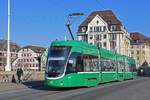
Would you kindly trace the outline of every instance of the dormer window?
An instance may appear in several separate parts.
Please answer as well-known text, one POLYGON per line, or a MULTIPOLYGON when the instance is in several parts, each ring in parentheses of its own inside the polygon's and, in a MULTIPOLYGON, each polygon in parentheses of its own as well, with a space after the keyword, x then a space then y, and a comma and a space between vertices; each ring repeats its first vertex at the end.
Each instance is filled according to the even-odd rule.
POLYGON ((116 31, 116 26, 114 25, 111 26, 111 31, 116 31))
POLYGON ((87 29, 85 28, 87 27, 82 27, 82 32, 85 33, 87 29))
POLYGON ((106 26, 103 26, 103 30, 101 31, 106 31, 106 26))

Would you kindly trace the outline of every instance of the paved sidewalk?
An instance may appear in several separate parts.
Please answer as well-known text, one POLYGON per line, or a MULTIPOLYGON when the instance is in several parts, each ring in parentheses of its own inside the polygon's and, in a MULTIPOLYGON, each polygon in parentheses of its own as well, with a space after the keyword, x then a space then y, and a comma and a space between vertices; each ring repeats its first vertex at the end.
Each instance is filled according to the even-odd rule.
POLYGON ((23 82, 22 84, 14 83, 0 83, 0 92, 5 91, 14 90, 27 88, 38 87, 44 87, 44 81, 34 81, 30 82, 23 82))

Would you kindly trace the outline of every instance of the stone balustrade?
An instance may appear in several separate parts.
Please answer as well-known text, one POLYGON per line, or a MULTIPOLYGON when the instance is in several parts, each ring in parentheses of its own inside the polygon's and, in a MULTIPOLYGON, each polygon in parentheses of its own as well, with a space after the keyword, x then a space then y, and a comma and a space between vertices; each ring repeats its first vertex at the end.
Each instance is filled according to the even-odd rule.
MULTIPOLYGON (((43 71, 44 72, 39 72, 25 71, 23 77, 22 76, 23 81, 41 81, 45 79, 45 72, 43 71)), ((17 82, 18 80, 18 79, 17 75, 15 71, 10 71, 12 72, 0 72, 0 82, 17 82)))

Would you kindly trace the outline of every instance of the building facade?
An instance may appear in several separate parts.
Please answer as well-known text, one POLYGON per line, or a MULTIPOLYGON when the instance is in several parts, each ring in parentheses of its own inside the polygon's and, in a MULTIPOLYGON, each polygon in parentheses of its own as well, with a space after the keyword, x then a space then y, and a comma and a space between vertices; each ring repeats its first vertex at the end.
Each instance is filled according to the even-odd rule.
POLYGON ((120 54, 128 56, 131 56, 130 51, 130 39, 131 41, 130 35, 122 24, 117 18, 111 10, 107 10, 103 11, 100 11, 92 12, 81 24, 78 29, 77 35, 79 40, 86 42, 90 44, 98 46, 109 50, 114 51, 120 54))
POLYGON ((27 46, 25 47, 24 47, 19 50, 17 59, 13 62, 12 67, 13 70, 15 70, 20 67, 25 71, 41 71, 43 66, 43 64, 41 60, 41 55, 45 50, 46 49, 42 47, 32 46, 27 46))
MULTIPOLYGON (((5 71, 5 67, 7 63, 7 40, 0 40, 0 71, 5 71)), ((20 48, 16 43, 14 43, 10 42, 10 65, 13 66, 11 65, 13 61, 17 58, 17 53, 20 48)))
POLYGON ((141 66, 146 62, 148 65, 149 67, 150 65, 150 38, 143 35, 143 34, 136 32, 130 34, 131 38, 131 57, 135 58, 136 62, 137 69, 141 66))

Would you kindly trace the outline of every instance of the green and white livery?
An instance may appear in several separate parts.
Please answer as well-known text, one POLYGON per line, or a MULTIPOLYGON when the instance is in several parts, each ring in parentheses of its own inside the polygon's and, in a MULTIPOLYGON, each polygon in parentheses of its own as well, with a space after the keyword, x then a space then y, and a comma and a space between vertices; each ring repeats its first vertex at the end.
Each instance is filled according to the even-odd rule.
POLYGON ((88 44, 81 41, 75 40, 71 40, 67 41, 56 41, 52 42, 51 46, 48 52, 48 55, 45 79, 46 85, 52 87, 80 87, 84 86, 89 87, 99 85, 97 84, 102 83, 114 81, 122 81, 126 79, 132 79, 136 78, 136 71, 135 60, 129 57, 121 55, 111 51, 88 44))

